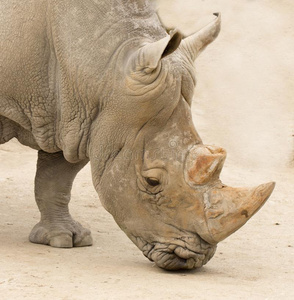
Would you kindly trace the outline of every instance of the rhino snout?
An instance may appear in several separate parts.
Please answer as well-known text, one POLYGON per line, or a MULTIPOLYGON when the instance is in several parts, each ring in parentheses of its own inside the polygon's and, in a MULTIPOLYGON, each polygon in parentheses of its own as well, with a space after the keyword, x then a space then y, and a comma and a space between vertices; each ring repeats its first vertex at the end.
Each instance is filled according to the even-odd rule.
POLYGON ((262 206, 270 196, 275 186, 275 182, 271 182, 252 188, 234 188, 223 185, 219 179, 220 174, 226 157, 226 151, 220 147, 198 144, 191 148, 186 158, 184 173, 186 182, 195 190, 203 193, 203 206, 205 222, 200 218, 199 225, 196 232, 209 244, 216 244, 230 235, 246 223, 262 206))

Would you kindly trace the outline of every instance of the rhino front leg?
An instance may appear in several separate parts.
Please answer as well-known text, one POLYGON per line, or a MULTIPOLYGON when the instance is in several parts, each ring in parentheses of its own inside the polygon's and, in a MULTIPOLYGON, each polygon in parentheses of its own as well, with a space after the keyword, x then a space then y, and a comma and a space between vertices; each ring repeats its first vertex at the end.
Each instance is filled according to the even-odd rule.
POLYGON ((69 212, 68 206, 70 199, 71 190, 73 181, 77 174, 88 162, 88 159, 75 164, 70 163, 65 160, 62 152, 50 154, 39 150, 38 155, 37 171, 35 181, 35 198, 41 214, 41 220, 32 230, 29 238, 31 242, 41 244, 49 245, 55 247, 69 248, 75 246, 88 246, 92 245, 92 239, 90 231, 82 227, 82 225, 74 220, 71 216, 69 212))

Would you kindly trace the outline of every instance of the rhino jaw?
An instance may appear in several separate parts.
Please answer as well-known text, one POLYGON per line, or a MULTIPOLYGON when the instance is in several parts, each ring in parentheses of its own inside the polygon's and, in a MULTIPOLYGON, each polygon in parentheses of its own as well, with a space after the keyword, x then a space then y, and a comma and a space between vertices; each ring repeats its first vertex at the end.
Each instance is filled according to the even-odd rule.
POLYGON ((254 188, 233 188, 224 186, 221 188, 212 188, 207 192, 204 195, 205 214, 207 226, 207 232, 200 235, 207 242, 211 244, 215 244, 221 241, 233 233, 245 224, 264 204, 271 194, 275 186, 275 182, 270 182, 254 188))

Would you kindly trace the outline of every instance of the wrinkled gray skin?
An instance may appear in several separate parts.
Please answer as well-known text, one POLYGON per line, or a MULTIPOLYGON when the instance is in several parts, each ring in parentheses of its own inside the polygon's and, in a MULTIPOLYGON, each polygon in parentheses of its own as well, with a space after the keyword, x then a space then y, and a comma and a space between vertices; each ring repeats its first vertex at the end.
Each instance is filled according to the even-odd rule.
MULTIPOLYGON (((212 231, 220 225, 210 224, 207 210, 220 201, 208 205, 209 194, 227 190, 218 179, 219 170, 208 180, 205 175, 212 170, 204 168, 205 181, 186 177, 185 162, 191 149, 206 151, 192 123, 190 106, 195 85, 193 61, 202 49, 216 37, 219 30, 215 28, 211 36, 193 44, 184 45, 178 32, 168 35, 148 1, 50 0, 1 0, 0 7, 0 143, 4 143, 15 137, 22 143, 39 151, 35 188, 36 200, 41 213, 41 220, 31 231, 30 240, 35 243, 47 244, 56 247, 86 246, 93 244, 90 232, 71 218, 68 208, 72 183, 78 171, 90 160, 94 185, 104 206, 112 215, 121 228, 146 256, 160 267, 171 270, 197 268, 206 263, 214 254, 217 242, 238 228, 233 228, 224 234, 212 231)), ((242 209, 242 215, 247 215, 247 210, 242 209)), ((213 223, 217 216, 212 212, 213 223)))

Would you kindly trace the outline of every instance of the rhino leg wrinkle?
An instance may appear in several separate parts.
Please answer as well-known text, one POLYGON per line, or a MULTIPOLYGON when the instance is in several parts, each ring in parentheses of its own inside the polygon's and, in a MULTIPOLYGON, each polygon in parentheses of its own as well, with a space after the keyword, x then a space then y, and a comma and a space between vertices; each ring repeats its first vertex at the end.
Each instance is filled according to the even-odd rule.
POLYGON ((217 37, 220 30, 221 14, 215 14, 211 23, 185 39, 177 29, 167 33, 149 0, 2 0, 0 6, 0 67, 0 143, 5 143, 15 136, 21 143, 39 151, 35 184, 35 198, 41 214, 41 220, 33 229, 30 235, 30 242, 60 247, 87 246, 92 244, 91 233, 71 217, 68 208, 72 183, 79 170, 90 160, 94 186, 104 207, 113 217, 119 226, 149 260, 161 268, 170 270, 199 268, 210 260, 215 252, 217 244, 242 226, 266 201, 274 189, 274 183, 266 183, 253 188, 230 188, 218 179, 226 157, 225 149, 203 144, 193 124, 190 110, 195 84, 194 60, 217 37))

